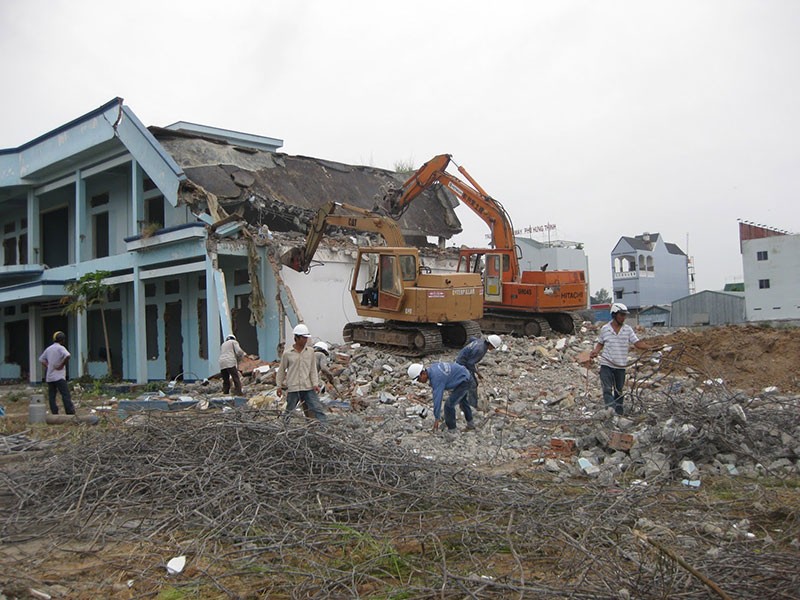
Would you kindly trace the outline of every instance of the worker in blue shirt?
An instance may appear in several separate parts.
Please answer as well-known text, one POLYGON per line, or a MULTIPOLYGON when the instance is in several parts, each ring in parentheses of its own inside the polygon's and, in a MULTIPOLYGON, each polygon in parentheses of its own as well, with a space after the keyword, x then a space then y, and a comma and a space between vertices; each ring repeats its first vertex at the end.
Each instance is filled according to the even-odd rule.
POLYGON ((475 429, 471 408, 467 399, 467 395, 472 377, 466 367, 455 363, 440 362, 432 364, 426 368, 420 363, 415 363, 409 366, 408 375, 412 380, 430 384, 433 392, 433 405, 434 419, 433 432, 438 431, 441 418, 443 394, 445 390, 452 390, 444 406, 444 418, 448 433, 456 433, 456 417, 455 406, 459 405, 463 412, 467 423, 466 430, 471 431, 475 429))
POLYGON ((456 363, 465 366, 471 374, 471 382, 468 394, 468 402, 472 408, 477 408, 478 398, 477 390, 478 386, 478 380, 482 378, 477 367, 477 363, 481 361, 488 351, 499 348, 502 343, 501 338, 497 335, 493 334, 484 339, 479 337, 472 337, 464 347, 459 352, 456 358, 456 363))

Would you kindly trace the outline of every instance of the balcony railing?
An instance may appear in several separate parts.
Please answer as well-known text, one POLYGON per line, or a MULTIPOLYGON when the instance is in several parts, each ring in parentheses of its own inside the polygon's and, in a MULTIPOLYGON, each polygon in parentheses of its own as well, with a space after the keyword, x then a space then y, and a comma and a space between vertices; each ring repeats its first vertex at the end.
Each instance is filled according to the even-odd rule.
POLYGON ((643 271, 615 272, 613 274, 613 279, 617 280, 620 279, 626 279, 649 278, 655 278, 655 271, 643 271))

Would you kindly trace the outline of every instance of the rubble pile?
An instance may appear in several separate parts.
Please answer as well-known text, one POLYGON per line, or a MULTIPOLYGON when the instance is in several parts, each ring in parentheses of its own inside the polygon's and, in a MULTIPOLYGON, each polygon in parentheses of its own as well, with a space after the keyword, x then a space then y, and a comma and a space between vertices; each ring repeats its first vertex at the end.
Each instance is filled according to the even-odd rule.
MULTIPOLYGON (((459 435, 455 437, 432 433, 431 397, 430 386, 409 383, 405 370, 412 360, 366 347, 337 349, 351 354, 349 364, 340 371, 337 388, 349 390, 348 397, 364 409, 331 408, 346 426, 367 432, 376 440, 397 445, 434 460, 479 467, 490 471, 541 468, 560 476, 592 475, 610 484, 623 472, 642 478, 661 476, 699 480, 703 473, 753 476, 765 473, 781 476, 798 471, 800 452, 800 396, 781 394, 771 387, 757 396, 727 387, 723 381, 689 366, 694 362, 681 344, 643 355, 629 367, 624 417, 604 409, 596 365, 586 368, 577 362, 580 353, 592 347, 595 333, 590 326, 575 336, 553 339, 505 338, 503 348, 487 354, 479 367, 483 375, 476 433, 465 432, 463 418, 459 415, 459 435)), ((425 363, 455 359, 452 352, 425 358, 425 363)))

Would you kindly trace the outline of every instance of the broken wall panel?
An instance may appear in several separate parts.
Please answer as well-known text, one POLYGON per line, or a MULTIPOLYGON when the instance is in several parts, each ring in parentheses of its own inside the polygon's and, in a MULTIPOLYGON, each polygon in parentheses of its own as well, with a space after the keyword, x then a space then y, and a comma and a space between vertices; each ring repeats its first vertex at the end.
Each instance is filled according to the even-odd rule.
MULTIPOLYGON (((149 129, 183 169, 190 181, 210 193, 229 214, 238 211, 252 224, 265 224, 275 231, 304 231, 312 215, 326 202, 335 201, 370 209, 380 204, 387 189, 401 186, 408 175, 368 166, 349 165, 322 159, 256 150, 243 151, 223 142, 154 127, 149 129)), ((454 211, 459 202, 442 187, 434 186, 420 196, 399 221, 403 234, 418 239, 433 237, 448 239, 461 232, 462 227, 454 211)), ((201 196, 187 191, 181 199, 188 204, 198 204, 201 196)))

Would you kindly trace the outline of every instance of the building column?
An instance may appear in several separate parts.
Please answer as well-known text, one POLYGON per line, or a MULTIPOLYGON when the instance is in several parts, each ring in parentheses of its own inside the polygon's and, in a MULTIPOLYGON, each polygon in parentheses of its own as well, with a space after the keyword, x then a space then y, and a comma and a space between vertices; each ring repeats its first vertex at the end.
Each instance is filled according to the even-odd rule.
POLYGON ((40 242, 40 224, 39 199, 33 189, 29 189, 27 195, 27 227, 28 231, 27 242, 27 248, 28 264, 41 264, 42 260, 40 254, 41 243, 40 242))
POLYGON ((28 335, 29 357, 29 363, 28 367, 30 383, 41 383, 41 379, 43 368, 38 359, 44 348, 39 349, 39 344, 42 337, 42 320, 40 307, 33 304, 30 304, 28 312, 28 335))
POLYGON ((264 312, 264 320, 258 331, 259 349, 259 356, 265 361, 274 361, 279 359, 278 346, 281 340, 284 327, 284 313, 277 299, 279 295, 278 285, 272 267, 269 262, 268 251, 267 247, 259 247, 258 250, 260 259, 259 264, 259 277, 262 287, 265 305, 264 312))
MULTIPOLYGON (((82 251, 86 237, 85 232, 87 231, 86 186, 80 168, 75 173, 75 203, 74 264, 78 266, 76 277, 81 277, 80 266, 84 259, 82 251)), ((84 370, 88 357, 87 315, 85 311, 75 314, 75 330, 72 334, 71 339, 75 339, 77 355, 71 364, 77 363, 78 377, 87 374, 84 370)))
POLYGON ((135 381, 139 384, 148 383, 147 351, 147 333, 146 310, 145 284, 140 277, 140 267, 136 264, 133 269, 133 278, 132 282, 133 290, 133 314, 134 322, 140 325, 133 328, 134 334, 134 358, 135 381))
POLYGON ((131 163, 131 208, 130 212, 131 216, 131 221, 129 225, 129 235, 132 236, 140 235, 141 231, 140 225, 144 220, 144 193, 143 189, 144 179, 144 171, 134 159, 131 163))
MULTIPOLYGON (((217 254, 209 251, 205 257, 206 293, 206 304, 207 353, 208 359, 207 376, 216 373, 218 366, 221 341, 220 331, 221 325, 227 319, 227 333, 231 333, 229 318, 229 312, 224 317, 220 311, 220 294, 226 299, 226 293, 224 275, 217 268, 217 254)), ((227 300, 223 307, 227 310, 227 300)))

